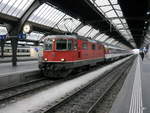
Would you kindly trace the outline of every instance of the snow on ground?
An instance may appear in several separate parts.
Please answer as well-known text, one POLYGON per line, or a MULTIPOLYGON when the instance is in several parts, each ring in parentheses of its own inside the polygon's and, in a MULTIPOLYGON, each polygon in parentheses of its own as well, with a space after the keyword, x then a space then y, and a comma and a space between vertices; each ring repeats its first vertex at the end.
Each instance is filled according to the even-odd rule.
POLYGON ((79 88, 84 85, 90 82, 100 76, 105 72, 112 69, 113 67, 118 65, 125 61, 126 60, 130 58, 131 57, 127 57, 112 64, 104 67, 95 71, 89 73, 71 80, 69 80, 66 82, 59 84, 58 85, 41 92, 31 95, 30 96, 9 105, 1 109, 0 108, 0 113, 29 113, 38 112, 36 111, 40 110, 48 105, 51 105, 57 101, 61 99, 68 94, 69 94, 76 89, 79 88))

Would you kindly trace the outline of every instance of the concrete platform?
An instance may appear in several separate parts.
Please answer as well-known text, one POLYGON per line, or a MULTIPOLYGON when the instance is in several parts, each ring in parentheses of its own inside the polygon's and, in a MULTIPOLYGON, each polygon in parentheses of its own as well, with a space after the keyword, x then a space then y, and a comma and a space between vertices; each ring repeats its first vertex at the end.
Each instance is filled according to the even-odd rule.
POLYGON ((16 67, 12 67, 12 64, 10 63, 4 63, 0 64, 0 89, 4 89, 10 87, 21 84, 33 79, 34 78, 38 78, 40 76, 39 73, 40 72, 38 68, 38 61, 28 61, 26 62, 18 62, 18 66, 16 67))
POLYGON ((150 113, 150 54, 147 54, 144 59, 142 63, 141 61, 141 70, 142 78, 141 76, 142 82, 142 95, 143 109, 143 113, 150 113))
MULTIPOLYGON (((135 77, 136 68, 138 59, 135 59, 135 61, 126 79, 122 88, 117 97, 117 98, 114 103, 109 113, 129 113, 130 106, 132 93, 133 89, 133 85, 135 77)), ((132 112, 135 113, 137 112, 132 112)))
MULTIPOLYGON (((28 61, 39 60, 37 58, 29 57, 19 57, 17 58, 19 62, 24 61, 28 61)), ((11 62, 11 59, 13 58, 9 57, 3 57, 5 58, 0 58, 0 63, 4 63, 11 62)))
POLYGON ((143 61, 142 60, 140 56, 138 56, 127 77, 125 82, 114 103, 111 109, 110 113, 150 113, 150 78, 150 51, 145 57, 143 61))

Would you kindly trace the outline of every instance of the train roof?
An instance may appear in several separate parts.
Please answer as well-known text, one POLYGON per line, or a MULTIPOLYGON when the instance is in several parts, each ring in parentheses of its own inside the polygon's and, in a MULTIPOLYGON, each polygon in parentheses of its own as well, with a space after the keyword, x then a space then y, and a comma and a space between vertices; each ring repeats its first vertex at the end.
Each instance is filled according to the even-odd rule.
POLYGON ((85 37, 77 35, 49 35, 44 38, 46 39, 52 39, 59 38, 70 39, 68 38, 73 39, 71 38, 75 39, 87 41, 94 43, 97 43, 103 45, 107 48, 117 49, 124 50, 126 50, 119 47, 114 46, 109 44, 107 44, 103 42, 97 41, 99 40, 94 40, 89 37, 85 37))
POLYGON ((44 38, 46 39, 50 39, 59 38, 63 38, 67 39, 72 38, 76 39, 78 38, 74 35, 49 35, 44 38))
POLYGON ((49 39, 62 38, 67 39, 71 38, 76 39, 87 41, 94 43, 98 43, 103 44, 100 42, 95 40, 89 39, 91 38, 86 38, 82 36, 72 35, 49 35, 45 37, 45 39, 49 39))

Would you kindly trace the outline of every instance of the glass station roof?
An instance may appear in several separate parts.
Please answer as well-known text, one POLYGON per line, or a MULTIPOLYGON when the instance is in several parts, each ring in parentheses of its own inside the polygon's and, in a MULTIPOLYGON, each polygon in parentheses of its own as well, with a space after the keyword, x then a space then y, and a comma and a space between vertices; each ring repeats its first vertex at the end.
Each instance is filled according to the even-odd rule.
POLYGON ((35 0, 0 0, 0 12, 5 14, 17 17, 21 17, 33 2, 35 0))
POLYGON ((90 30, 85 36, 85 37, 89 37, 93 38, 98 32, 99 34, 99 30, 97 30, 93 28, 93 29, 90 30))
POLYGON ((78 33, 78 34, 82 36, 84 36, 93 28, 91 26, 87 25, 85 26, 84 26, 76 32, 78 33))
POLYGON ((48 26, 52 28, 55 28, 63 31, 67 31, 72 32, 81 22, 76 19, 75 19, 68 15, 60 11, 55 8, 50 6, 50 5, 44 3, 43 5, 42 5, 30 16, 29 21, 30 21, 40 24, 48 26))
POLYGON ((103 33, 104 34, 100 34, 97 38, 96 36, 96 40, 104 41, 105 40, 110 37, 108 36, 107 35, 103 33))
POLYGON ((116 42, 112 43, 116 45, 116 44, 120 42, 117 41, 116 42))
POLYGON ((45 35, 37 32, 31 32, 31 33, 27 35, 27 39, 34 40, 39 40, 45 35))
POLYGON ((117 0, 90 0, 93 5, 109 20, 122 35, 123 36, 128 40, 132 38, 133 38, 129 29, 126 21, 123 15, 123 13, 120 6, 117 2, 117 0))
POLYGON ((105 42, 110 44, 115 40, 111 38, 106 41, 105 42))
MULTIPOLYGON (((115 41, 112 36, 111 38, 105 34, 89 25, 83 25, 80 29, 76 30, 81 24, 84 24, 78 19, 76 19, 66 14, 59 10, 55 7, 53 7, 45 3, 43 4, 31 14, 28 20, 29 21, 43 25, 47 26, 53 29, 53 28, 59 30, 63 31, 72 32, 76 31, 77 34, 82 36, 94 38, 95 40, 99 40, 99 41, 115 45, 116 41, 115 41)), ((117 3, 117 0, 111 0, 111 2, 108 0, 90 0, 97 9, 111 22, 122 35, 128 39, 132 38, 131 34, 125 19, 124 20, 123 15, 120 7, 117 3)), ((35 0, 0 0, 0 13, 1 13, 19 18, 24 14, 34 1, 35 0)), ((28 34, 27 39, 36 40, 40 40, 43 35, 45 35, 37 32, 30 32, 32 33, 28 34)), ((0 27, 0 35, 5 34, 7 34, 7 31, 5 27, 0 27)))

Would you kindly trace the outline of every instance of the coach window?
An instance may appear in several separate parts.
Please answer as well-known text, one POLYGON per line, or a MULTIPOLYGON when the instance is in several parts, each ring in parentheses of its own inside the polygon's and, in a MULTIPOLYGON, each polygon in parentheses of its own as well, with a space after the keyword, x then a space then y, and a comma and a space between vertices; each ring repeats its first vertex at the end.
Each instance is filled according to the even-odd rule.
POLYGON ((52 50, 52 47, 53 41, 49 39, 47 41, 46 39, 44 46, 45 50, 52 50))
POLYGON ((24 49, 21 49, 22 52, 24 52, 24 49))
POLYGON ((87 44, 88 43, 83 43, 82 46, 83 49, 88 49, 87 44))
POLYGON ((9 49, 8 48, 8 52, 11 53, 11 50, 9 49))
POLYGON ((67 40, 65 39, 58 39, 60 40, 56 40, 56 49, 59 50, 66 50, 67 48, 67 40))
POLYGON ((9 53, 9 49, 6 49, 5 52, 9 53))
POLYGON ((96 48, 95 44, 92 44, 92 50, 95 50, 96 48))
POLYGON ((28 53, 31 51, 27 50, 28 53))

